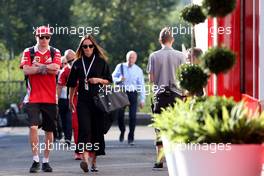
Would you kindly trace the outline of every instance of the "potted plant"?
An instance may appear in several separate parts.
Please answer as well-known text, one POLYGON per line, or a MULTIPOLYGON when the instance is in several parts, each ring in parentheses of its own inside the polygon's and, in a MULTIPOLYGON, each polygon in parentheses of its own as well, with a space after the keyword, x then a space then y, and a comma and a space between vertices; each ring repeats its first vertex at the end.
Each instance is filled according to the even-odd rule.
POLYGON ((264 113, 261 114, 249 112, 244 106, 243 102, 236 103, 231 99, 223 97, 212 96, 212 97, 193 98, 185 101, 178 100, 173 107, 167 108, 162 114, 158 114, 154 116, 153 126, 161 131, 168 168, 170 176, 204 176, 208 175, 219 176, 255 176, 260 175, 262 166, 262 159, 263 147, 261 144, 264 140, 264 113))

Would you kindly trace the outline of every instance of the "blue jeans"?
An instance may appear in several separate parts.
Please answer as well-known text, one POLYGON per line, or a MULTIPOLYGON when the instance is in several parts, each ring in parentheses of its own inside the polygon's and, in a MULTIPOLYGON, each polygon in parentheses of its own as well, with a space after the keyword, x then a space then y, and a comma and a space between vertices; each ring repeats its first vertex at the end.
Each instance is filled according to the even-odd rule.
MULTIPOLYGON (((136 92, 125 92, 127 93, 130 104, 129 107, 129 128, 128 141, 134 141, 134 134, 136 123, 137 103, 138 104, 137 100, 138 98, 138 93, 136 92)), ((125 120, 124 122, 125 108, 127 107, 120 109, 118 113, 118 125, 121 132, 122 133, 126 132, 125 131, 125 120)))

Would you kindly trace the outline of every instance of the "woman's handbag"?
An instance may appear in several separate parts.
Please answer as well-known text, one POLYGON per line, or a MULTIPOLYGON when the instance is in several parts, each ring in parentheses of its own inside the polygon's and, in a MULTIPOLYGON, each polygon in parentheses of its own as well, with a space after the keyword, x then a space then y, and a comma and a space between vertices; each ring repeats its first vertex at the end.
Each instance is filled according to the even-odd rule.
POLYGON ((115 111, 113 111, 109 113, 104 113, 103 128, 103 129, 104 134, 108 134, 107 133, 111 127, 112 125, 112 124, 116 118, 118 114, 119 111, 117 110, 115 111))
POLYGON ((106 113, 109 113, 124 107, 130 105, 128 97, 126 93, 125 92, 117 91, 119 92, 112 91, 108 91, 106 92, 102 92, 100 93, 96 96, 94 98, 95 105, 101 110, 106 113))

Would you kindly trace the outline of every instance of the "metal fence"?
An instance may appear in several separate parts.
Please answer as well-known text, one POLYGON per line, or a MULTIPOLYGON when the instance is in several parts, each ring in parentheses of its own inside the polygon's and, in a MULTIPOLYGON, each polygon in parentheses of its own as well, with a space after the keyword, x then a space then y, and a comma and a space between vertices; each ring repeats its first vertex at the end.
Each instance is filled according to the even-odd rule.
POLYGON ((2 113, 8 108, 9 108, 11 103, 19 104, 21 103, 24 97, 26 92, 26 88, 25 83, 24 81, 0 81, 0 113, 2 113))

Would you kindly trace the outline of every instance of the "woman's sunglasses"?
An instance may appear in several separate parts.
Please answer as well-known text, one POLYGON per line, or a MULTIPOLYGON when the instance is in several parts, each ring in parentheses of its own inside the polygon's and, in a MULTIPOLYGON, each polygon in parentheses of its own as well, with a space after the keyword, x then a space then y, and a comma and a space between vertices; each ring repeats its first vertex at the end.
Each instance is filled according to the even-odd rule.
POLYGON ((82 45, 82 48, 87 49, 89 47, 90 48, 94 48, 94 45, 92 44, 88 45, 82 45))
POLYGON ((51 37, 49 36, 39 36, 39 39, 43 40, 45 37, 48 41, 51 37))

